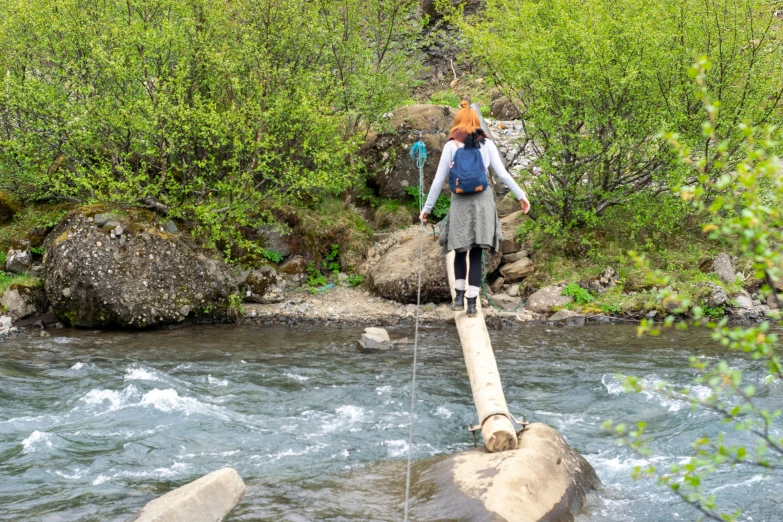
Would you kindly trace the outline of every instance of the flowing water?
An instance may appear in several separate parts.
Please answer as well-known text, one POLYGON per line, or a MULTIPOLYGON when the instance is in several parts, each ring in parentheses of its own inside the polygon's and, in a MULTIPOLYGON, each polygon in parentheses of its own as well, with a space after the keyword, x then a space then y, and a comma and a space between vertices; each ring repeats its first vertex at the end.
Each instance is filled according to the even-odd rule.
MULTIPOLYGON (((355 346, 361 329, 212 326, 139 333, 60 330, 48 338, 19 338, 0 341, 0 520, 88 521, 124 521, 154 497, 222 466, 236 467, 248 486, 246 497, 229 520, 401 520, 408 427, 411 345, 401 345, 389 353, 359 354, 355 346)), ((578 517, 579 522, 695 520, 695 512, 649 482, 630 479, 634 466, 652 463, 664 467, 689 455, 689 442, 702 433, 715 434, 722 428, 713 415, 652 394, 626 394, 616 374, 633 372, 651 382, 664 380, 687 385, 692 375, 686 364, 691 354, 712 359, 718 355, 705 335, 693 331, 669 333, 659 338, 636 339, 633 326, 601 326, 567 329, 541 327, 490 332, 511 412, 551 425, 593 464, 604 485, 578 517), (640 460, 600 427, 607 418, 631 423, 645 419, 658 456, 640 460)), ((465 427, 477 420, 455 328, 435 328, 422 330, 414 456, 418 459, 470 449, 473 442, 465 427)), ((754 521, 783 521, 782 477, 755 469, 739 469, 717 476, 709 486, 729 507, 748 510, 754 521)), ((750 381, 760 382, 764 368, 740 354, 729 354, 730 365, 743 369, 750 381)), ((759 400, 783 404, 783 388, 776 385, 759 400)), ((392 337, 412 336, 412 329, 391 329, 392 337)))

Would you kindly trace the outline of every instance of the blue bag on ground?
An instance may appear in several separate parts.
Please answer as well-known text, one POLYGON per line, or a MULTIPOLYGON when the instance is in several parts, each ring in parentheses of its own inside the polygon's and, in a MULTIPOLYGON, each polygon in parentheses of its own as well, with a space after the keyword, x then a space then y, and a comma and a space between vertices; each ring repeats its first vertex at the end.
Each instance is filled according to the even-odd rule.
POLYGON ((451 192, 458 194, 471 194, 485 191, 488 185, 487 174, 480 150, 476 148, 459 148, 455 153, 449 172, 449 181, 451 192))

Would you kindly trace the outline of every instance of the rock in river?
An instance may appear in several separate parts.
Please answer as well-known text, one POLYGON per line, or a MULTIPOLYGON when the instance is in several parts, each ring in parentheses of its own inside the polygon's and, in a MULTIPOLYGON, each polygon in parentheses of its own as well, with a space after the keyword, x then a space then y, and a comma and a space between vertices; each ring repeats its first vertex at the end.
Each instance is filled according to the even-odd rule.
POLYGON ((44 274, 47 296, 56 314, 76 326, 89 327, 110 326, 140 328, 175 323, 188 318, 207 320, 226 320, 230 315, 228 296, 235 292, 235 284, 226 265, 221 261, 213 259, 190 242, 187 235, 161 232, 154 214, 134 212, 133 222, 123 223, 124 233, 120 238, 112 238, 108 227, 99 227, 78 210, 68 215, 47 238, 44 274))
POLYGON ((415 485, 415 489, 429 491, 428 502, 414 508, 415 520, 466 520, 528 522, 571 522, 584 503, 587 493, 600 487, 600 481, 591 465, 565 442, 555 430, 543 424, 534 423, 520 436, 518 449, 497 453, 487 453, 484 447, 440 458, 422 472, 415 485))

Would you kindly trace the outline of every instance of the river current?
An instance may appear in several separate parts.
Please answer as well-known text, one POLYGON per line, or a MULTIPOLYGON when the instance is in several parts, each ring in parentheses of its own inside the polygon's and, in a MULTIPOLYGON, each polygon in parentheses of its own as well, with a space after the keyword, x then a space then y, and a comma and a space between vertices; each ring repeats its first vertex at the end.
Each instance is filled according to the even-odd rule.
MULTIPOLYGON (((350 328, 213 326, 138 333, 59 330, 47 338, 20 337, 0 342, 0 521, 125 521, 154 497, 225 465, 236 468, 248 486, 246 497, 228 519, 234 521, 402 520, 412 345, 401 344, 388 353, 360 354, 355 346, 362 329, 350 328)), ((632 326, 606 325, 572 329, 541 326, 490 332, 511 412, 552 426, 593 465, 604 485, 580 514, 577 522, 696 520, 696 512, 650 482, 631 480, 633 467, 653 463, 663 468, 690 455, 689 442, 704 433, 713 435, 724 429, 714 415, 653 394, 626 393, 616 374, 637 374, 649 383, 665 380, 686 386, 691 380, 688 357, 716 358, 721 353, 703 332, 669 332, 657 338, 637 338, 632 326), (638 458, 601 428, 606 418, 629 423, 645 419, 657 453, 649 458, 638 458)), ((474 444, 466 428, 477 419, 455 328, 422 329, 414 457, 419 459, 466 450, 474 444)), ((756 468, 737 468, 712 478, 707 490, 716 493, 726 507, 747 511, 740 520, 783 521, 783 478, 756 468)), ((728 354, 727 359, 762 389, 763 366, 740 354, 728 354)), ((783 387, 773 384, 759 399, 771 404, 783 404, 783 387)), ((412 337, 412 328, 389 329, 393 337, 412 337)))

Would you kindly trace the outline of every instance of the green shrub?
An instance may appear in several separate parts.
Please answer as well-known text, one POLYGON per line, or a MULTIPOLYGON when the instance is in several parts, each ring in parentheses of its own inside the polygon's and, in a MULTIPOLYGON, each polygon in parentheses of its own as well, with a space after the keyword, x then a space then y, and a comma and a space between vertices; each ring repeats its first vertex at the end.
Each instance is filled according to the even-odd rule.
POLYGON ((263 3, 214 0, 149 0, 145 2, 117 0, 7 0, 0 3, 0 69, 4 72, 0 95, 0 188, 26 201, 114 202, 154 207, 177 219, 194 222, 194 235, 229 254, 234 243, 263 256, 260 246, 246 240, 240 230, 274 221, 280 208, 309 202, 324 194, 337 194, 359 181, 364 171, 356 154, 361 141, 360 130, 382 120, 382 115, 406 99, 418 65, 407 42, 420 30, 417 1, 349 0, 338 3, 280 1, 263 3))
MULTIPOLYGON (((437 219, 442 219, 447 215, 450 207, 450 198, 440 193, 430 215, 437 219)), ((423 197, 418 186, 408 186, 405 191, 414 198, 415 207, 417 210, 423 206, 424 200, 426 197, 426 193, 423 197)))
POLYGON ((595 298, 589 291, 574 283, 570 283, 562 290, 562 295, 572 297, 577 305, 584 305, 595 301, 595 298))
POLYGON ((354 287, 359 286, 363 283, 364 279, 364 276, 360 274, 351 274, 348 279, 348 284, 350 287, 354 287))
MULTIPOLYGON (((720 147, 725 147, 724 161, 730 164, 739 160, 741 133, 734 123, 744 121, 760 124, 779 117, 783 79, 783 52, 773 6, 759 0, 670 1, 600 0, 543 0, 539 1, 493 0, 478 14, 464 19, 459 11, 450 19, 464 30, 472 57, 492 71, 500 89, 521 107, 526 130, 540 154, 536 161, 543 174, 530 179, 534 216, 550 215, 556 228, 590 225, 615 205, 633 205, 640 195, 662 194, 693 176, 658 136, 664 130, 676 132, 698 157, 710 156, 720 147), (703 140, 701 106, 686 71, 695 55, 712 54, 716 65, 704 75, 706 84, 721 95, 723 109, 715 119, 716 140, 703 140)), ((713 176, 714 165, 708 164, 708 176, 713 176)), ((654 212, 644 219, 655 219, 654 212)))

